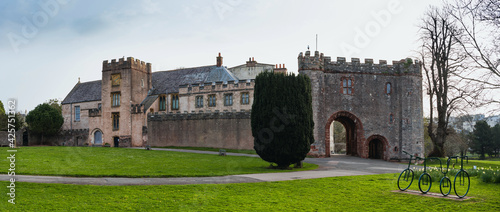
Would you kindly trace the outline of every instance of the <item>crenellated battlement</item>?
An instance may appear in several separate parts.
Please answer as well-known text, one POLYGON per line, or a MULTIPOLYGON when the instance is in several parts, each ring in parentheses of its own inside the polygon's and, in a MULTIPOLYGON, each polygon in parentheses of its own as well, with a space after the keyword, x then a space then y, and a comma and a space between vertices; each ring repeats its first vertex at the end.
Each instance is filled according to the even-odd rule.
POLYGON ((113 70, 126 69, 134 69, 146 71, 146 72, 151 73, 151 63, 147 63, 138 59, 134 59, 133 57, 127 57, 127 59, 121 58, 120 57, 118 61, 115 60, 117 59, 112 59, 110 63, 108 60, 104 60, 103 63, 103 71, 113 70))
POLYGON ((157 121, 178 120, 196 120, 219 119, 249 119, 251 114, 251 110, 231 111, 224 111, 220 112, 217 110, 213 111, 208 110, 206 111, 201 111, 197 112, 195 111, 180 113, 181 112, 175 113, 168 113, 162 112, 148 113, 148 121, 157 121))
POLYGON ((188 84, 180 85, 179 88, 179 94, 199 93, 203 92, 207 92, 224 91, 237 89, 239 90, 248 88, 253 89, 253 88, 255 84, 255 79, 251 79, 247 80, 232 81, 222 82, 223 81, 215 82, 211 82, 195 84, 188 84))
POLYGON ((298 57, 298 61, 299 71, 306 70, 317 70, 329 73, 362 73, 385 74, 396 74, 398 75, 403 74, 420 75, 421 73, 420 69, 421 65, 419 61, 414 61, 409 58, 396 61, 392 61, 392 65, 387 64, 387 60, 379 60, 379 64, 375 64, 372 59, 366 58, 362 64, 359 58, 351 58, 351 62, 347 62, 345 57, 337 57, 337 61, 331 61, 331 57, 321 54, 316 50, 313 57, 310 55, 310 51, 306 51, 304 55, 301 51, 298 57))

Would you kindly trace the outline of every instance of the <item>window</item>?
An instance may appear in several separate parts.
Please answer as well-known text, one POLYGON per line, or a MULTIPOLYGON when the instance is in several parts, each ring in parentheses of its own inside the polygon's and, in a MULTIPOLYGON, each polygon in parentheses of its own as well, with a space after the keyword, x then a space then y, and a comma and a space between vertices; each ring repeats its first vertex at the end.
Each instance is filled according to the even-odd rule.
POLYGON ((385 93, 389 95, 389 93, 390 95, 392 91, 391 87, 391 83, 387 82, 389 83, 386 83, 385 89, 385 93))
POLYGON ((113 127, 113 131, 119 130, 119 113, 112 113, 112 119, 113 127))
POLYGON ((112 82, 112 86, 120 86, 121 76, 121 74, 112 74, 111 77, 112 82))
POLYGON ((98 103, 98 109, 99 111, 102 110, 102 104, 100 103, 98 103))
POLYGON ((245 105, 248 104, 249 104, 249 93, 242 93, 241 96, 241 104, 245 105))
POLYGON ((159 97, 159 111, 165 111, 166 109, 166 96, 163 95, 159 97))
POLYGON ((75 121, 80 121, 80 114, 81 110, 80 112, 80 106, 75 106, 75 121))
POLYGON ((172 110, 178 110, 179 108, 179 95, 177 94, 172 94, 171 99, 172 104, 171 107, 172 105, 172 110))
POLYGON ((232 106, 233 104, 233 94, 225 94, 224 97, 224 105, 227 106, 232 106))
POLYGON ((394 121, 394 118, 392 112, 389 117, 389 122, 391 125, 394 121))
POLYGON ((120 106, 120 96, 121 96, 119 92, 117 93, 112 93, 112 107, 115 107, 120 106))
POLYGON ((203 96, 196 96, 195 105, 196 108, 200 108, 203 107, 203 96))
POLYGON ((353 92, 353 87, 352 89, 353 85, 352 80, 351 78, 343 78, 342 81, 342 93, 345 94, 351 95, 353 92))
POLYGON ((215 107, 216 105, 216 95, 214 94, 210 95, 208 97, 208 106, 211 107, 215 107))
POLYGON ((143 89, 144 85, 144 79, 141 79, 141 86, 143 89))

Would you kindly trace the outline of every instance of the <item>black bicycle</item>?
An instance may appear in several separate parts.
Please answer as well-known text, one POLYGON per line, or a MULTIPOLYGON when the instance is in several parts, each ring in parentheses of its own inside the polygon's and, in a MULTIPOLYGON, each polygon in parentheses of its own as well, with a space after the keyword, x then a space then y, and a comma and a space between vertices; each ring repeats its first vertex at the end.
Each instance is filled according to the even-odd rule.
MULTIPOLYGON (((431 176, 427 172, 426 162, 429 160, 438 160, 440 163, 441 165, 441 161, 440 159, 436 157, 422 158, 416 157, 419 159, 424 160, 424 170, 422 174, 420 175, 419 180, 419 189, 423 194, 427 193, 430 189, 432 185, 432 180, 431 176)), ((441 166, 442 168, 442 165, 441 166)))
POLYGON ((456 156, 456 158, 460 158, 461 160, 461 167, 459 171, 455 176, 453 184, 453 187, 456 195, 460 198, 462 198, 466 196, 469 191, 470 187, 470 179, 469 175, 463 168, 463 162, 465 158, 468 164, 468 156, 456 156), (457 183, 458 180, 458 185, 457 183))
POLYGON ((446 165, 446 171, 443 171, 443 169, 441 166, 441 171, 443 174, 443 176, 440 181, 440 191, 443 196, 448 196, 451 191, 452 186, 451 181, 447 175, 447 174, 449 171, 449 169, 450 161, 454 158, 456 159, 457 157, 448 157, 448 159, 446 165))
POLYGON ((408 163, 408 167, 402 171, 398 178, 397 184, 399 189, 402 191, 404 191, 408 189, 411 185, 413 181, 414 173, 410 166, 411 166, 412 159, 413 160, 417 160, 412 158, 415 157, 405 151, 401 151, 404 153, 410 156, 409 162, 408 163))

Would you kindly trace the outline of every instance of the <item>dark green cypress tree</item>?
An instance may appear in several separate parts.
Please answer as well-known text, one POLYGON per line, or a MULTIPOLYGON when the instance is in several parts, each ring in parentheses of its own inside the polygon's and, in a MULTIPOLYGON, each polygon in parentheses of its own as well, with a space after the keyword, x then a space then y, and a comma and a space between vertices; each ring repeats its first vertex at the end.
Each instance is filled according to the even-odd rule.
POLYGON ((254 138, 254 148, 262 159, 272 163, 276 163, 280 168, 286 168, 290 165, 302 161, 310 150, 310 144, 314 142, 313 133, 313 127, 311 86, 309 78, 305 75, 286 75, 277 73, 263 72, 256 77, 254 93, 254 101, 252 107, 251 121, 252 129, 252 134, 254 138))

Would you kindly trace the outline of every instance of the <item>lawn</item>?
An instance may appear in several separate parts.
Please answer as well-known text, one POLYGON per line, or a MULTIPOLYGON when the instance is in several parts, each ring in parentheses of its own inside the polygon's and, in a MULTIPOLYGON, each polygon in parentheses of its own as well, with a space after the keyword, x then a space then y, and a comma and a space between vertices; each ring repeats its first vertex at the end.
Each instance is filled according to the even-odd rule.
MULTIPOLYGON (((282 170, 268 169, 269 163, 259 158, 235 156, 224 156, 151 150, 118 148, 92 147, 21 147, 16 154, 16 175, 43 175, 89 177, 191 177, 218 176, 257 173, 282 172, 291 170, 282 170)), ((0 152, 4 152, 4 156, 0 158, 0 167, 9 167, 7 156, 7 148, 0 148, 0 152)), ((294 169, 294 171, 301 170, 309 170, 317 168, 317 165, 305 163, 303 169, 294 169)), ((7 173, 7 168, 5 169, 0 169, 0 173, 4 174, 7 173)))
MULTIPOLYGON (((488 168, 499 169, 500 167, 500 161, 496 160, 467 160, 469 161, 465 160, 463 161, 464 165, 464 169, 472 169, 475 165, 477 169, 479 167, 488 168)), ((459 160, 452 159, 454 160, 450 160, 450 168, 452 168, 453 164, 455 164, 455 168, 459 169, 461 164, 460 158, 459 160)), ((439 161, 435 160, 429 160, 428 165, 436 167, 439 167, 439 161)), ((441 158, 442 163, 444 168, 446 168, 447 159, 443 158, 441 158)))
MULTIPOLYGON (((56 210, 67 211, 500 211, 500 196, 498 192, 500 185, 483 183, 473 177, 469 196, 474 198, 461 201, 391 192, 397 189, 396 182, 398 174, 377 175, 342 177, 276 182, 208 185, 176 185, 154 186, 96 186, 51 184, 17 183, 16 188, 16 205, 7 204, 8 195, 1 195, 0 211, 51 211, 56 210)), ((0 186, 6 190, 7 182, 0 182, 0 186)), ((439 192, 437 186, 433 186, 433 192, 439 192)), ((416 183, 411 189, 418 189, 416 183)))

